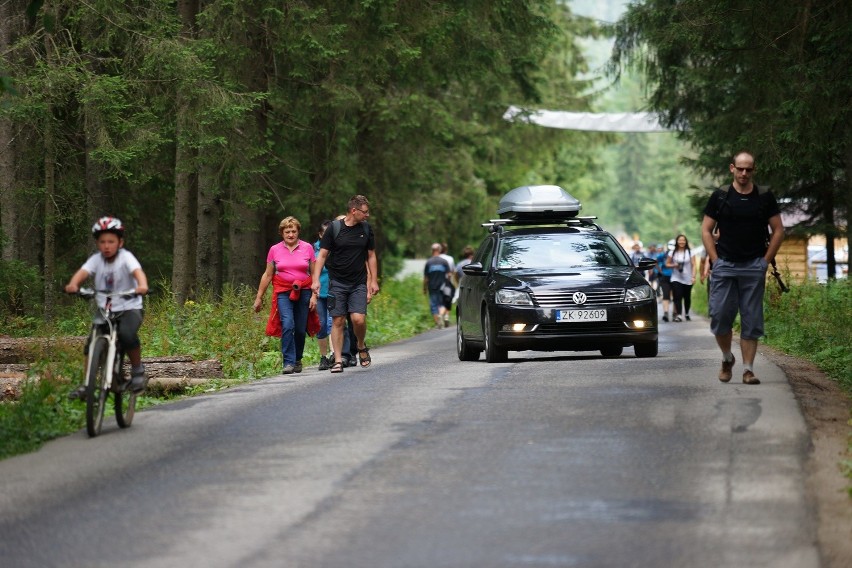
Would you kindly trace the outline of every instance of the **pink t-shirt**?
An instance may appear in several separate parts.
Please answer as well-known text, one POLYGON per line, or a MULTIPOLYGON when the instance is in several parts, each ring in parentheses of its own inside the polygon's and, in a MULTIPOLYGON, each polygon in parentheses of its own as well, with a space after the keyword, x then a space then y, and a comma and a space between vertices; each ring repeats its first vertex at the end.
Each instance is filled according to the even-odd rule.
POLYGON ((310 274, 309 269, 310 263, 315 260, 314 247, 305 241, 299 240, 296 246, 292 252, 287 248, 283 241, 270 247, 267 259, 267 263, 275 263, 276 270, 285 280, 294 281, 304 281, 310 274))

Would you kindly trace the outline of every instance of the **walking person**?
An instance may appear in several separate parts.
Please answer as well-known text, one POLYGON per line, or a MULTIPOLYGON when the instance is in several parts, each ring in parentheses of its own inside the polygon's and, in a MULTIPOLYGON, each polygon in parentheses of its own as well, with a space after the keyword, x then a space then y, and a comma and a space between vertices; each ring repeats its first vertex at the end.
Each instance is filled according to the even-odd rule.
MULTIPOLYGON (((329 315, 327 301, 329 282, 328 272, 327 267, 323 267, 320 273, 320 286, 316 301, 316 309, 320 325, 319 331, 316 336, 320 358, 318 370, 328 370, 333 362, 333 357, 329 355, 329 340, 332 324, 332 319, 329 315)), ((315 255, 319 254, 320 246, 320 241, 324 233, 331 222, 330 220, 324 220, 321 224, 318 230, 318 237, 313 246, 315 255)))
POLYGON ((672 296, 671 285, 671 277, 673 269, 665 265, 669 252, 674 250, 674 242, 670 241, 667 246, 667 250, 663 250, 663 247, 660 247, 661 251, 657 254, 658 276, 659 287, 662 291, 662 301, 663 311, 662 322, 669 322, 669 303, 672 296))
POLYGON ((366 314, 368 295, 372 297, 379 292, 377 263, 374 234, 367 220, 370 214, 369 201, 362 195, 356 195, 349 200, 345 219, 332 221, 320 241, 320 251, 313 269, 314 279, 312 289, 317 293, 320 285, 319 278, 321 270, 327 265, 329 276, 328 308, 333 320, 331 341, 334 352, 334 362, 330 368, 331 373, 341 373, 344 369, 342 357, 344 327, 348 313, 351 318, 360 366, 365 368, 371 365, 371 357, 365 341, 366 331, 366 314))
POLYGON ((764 335, 763 300, 767 268, 774 258, 784 238, 784 228, 776 199, 770 191, 759 188, 752 180, 756 167, 753 153, 741 150, 735 155, 729 167, 733 180, 731 184, 714 192, 705 206, 702 224, 702 240, 712 264, 710 283, 709 309, 711 320, 711 330, 722 353, 723 361, 718 377, 723 383, 731 380, 735 358, 732 352, 733 323, 739 311, 741 328, 740 334, 741 354, 744 366, 743 383, 753 385, 760 384, 753 367, 759 338, 764 335), (718 241, 714 238, 713 231, 718 226, 718 241))
POLYGON ((681 322, 683 317, 690 322, 691 293, 695 278, 695 265, 686 235, 680 234, 675 239, 675 249, 668 254, 666 260, 666 266, 672 269, 670 280, 673 298, 673 322, 681 322))
POLYGON ((444 302, 445 288, 449 283, 451 269, 449 264, 441 253, 442 247, 440 243, 434 243, 431 247, 431 256, 424 265, 423 292, 428 295, 431 313, 433 317, 436 328, 440 329, 448 326, 448 313, 444 302))
MULTIPOLYGON (((312 283, 311 270, 315 260, 315 254, 312 245, 298 238, 302 226, 295 217, 287 216, 279 224, 279 233, 282 237, 282 241, 270 247, 267 257, 267 266, 261 278, 253 308, 255 312, 259 312, 262 306, 264 296, 270 283, 274 286, 267 335, 281 335, 282 374, 300 373, 303 369, 302 361, 308 325, 309 312, 315 310, 317 294, 312 294, 312 283)), ((319 275, 317 275, 317 292, 319 287, 319 275)))

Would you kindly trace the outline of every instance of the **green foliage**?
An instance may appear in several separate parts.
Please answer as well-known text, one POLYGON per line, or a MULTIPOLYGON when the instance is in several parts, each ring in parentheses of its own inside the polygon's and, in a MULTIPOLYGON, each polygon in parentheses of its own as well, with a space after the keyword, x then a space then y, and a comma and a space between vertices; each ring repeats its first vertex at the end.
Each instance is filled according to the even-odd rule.
POLYGON ((51 354, 62 361, 38 364, 32 372, 40 377, 37 381, 32 378, 23 383, 20 396, 17 401, 0 403, 0 459, 35 450, 48 440, 80 429, 85 423, 84 409, 78 404, 71 403, 66 397, 73 385, 61 377, 67 373, 73 374, 65 352, 51 354))
POLYGON ((675 3, 665 0, 646 0, 632 3, 614 28, 617 37, 611 63, 615 72, 633 68, 640 70, 648 85, 651 108, 660 114, 664 123, 683 129, 681 134, 697 151, 690 163, 717 183, 731 178, 727 169, 732 153, 746 147, 755 153, 758 171, 756 182, 773 187, 774 193, 797 199, 814 219, 821 221, 826 236, 836 236, 840 229, 834 221, 835 209, 848 213, 852 166, 852 131, 849 127, 852 78, 836 71, 852 65, 852 49, 847 38, 852 26, 852 9, 848 3, 798 0, 774 4, 755 2, 689 0, 675 3))
POLYGON ((766 343, 791 354, 810 360, 816 364, 848 392, 852 392, 852 346, 848 340, 852 335, 852 286, 847 278, 822 285, 809 282, 792 286, 789 293, 782 294, 768 282, 766 325, 766 343))
POLYGON ((0 260, 0 320, 8 323, 8 328, 5 323, 3 333, 14 335, 30 330, 33 324, 34 314, 41 314, 42 294, 42 280, 39 271, 34 267, 19 261, 6 261, 0 260))

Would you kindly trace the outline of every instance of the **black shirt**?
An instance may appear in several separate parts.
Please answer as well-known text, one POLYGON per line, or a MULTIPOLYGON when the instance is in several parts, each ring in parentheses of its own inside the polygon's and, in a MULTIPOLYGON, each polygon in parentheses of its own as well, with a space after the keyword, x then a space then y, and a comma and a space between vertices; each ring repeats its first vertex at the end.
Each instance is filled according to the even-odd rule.
POLYGON ((335 238, 333 228, 329 225, 320 242, 320 247, 329 251, 325 265, 328 269, 330 280, 346 284, 366 284, 367 278, 366 262, 369 250, 375 250, 375 242, 373 233, 368 223, 364 222, 351 227, 347 226, 341 219, 339 232, 335 238))
POLYGON ((745 262, 765 255, 767 247, 768 219, 780 213, 775 197, 768 191, 761 194, 758 190, 758 186, 754 185, 752 191, 747 194, 740 194, 731 186, 727 191, 719 190, 713 193, 704 209, 704 214, 717 221, 720 234, 716 247, 719 258, 731 262, 745 262))
POLYGON ((431 256, 426 262, 424 268, 424 275, 428 281, 428 286, 429 290, 436 291, 441 289, 443 285, 449 282, 447 276, 450 272, 450 267, 447 261, 443 258, 439 256, 431 256))

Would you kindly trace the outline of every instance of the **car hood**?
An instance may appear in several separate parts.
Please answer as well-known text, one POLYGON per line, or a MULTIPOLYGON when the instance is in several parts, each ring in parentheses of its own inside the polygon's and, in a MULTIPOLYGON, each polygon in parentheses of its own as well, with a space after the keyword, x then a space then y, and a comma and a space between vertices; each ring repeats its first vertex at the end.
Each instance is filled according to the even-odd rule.
POLYGON ((615 288, 630 287, 646 284, 646 280, 639 275, 633 267, 623 266, 624 267, 579 268, 575 270, 553 270, 531 269, 500 270, 495 273, 494 282, 497 288, 530 288, 537 291, 560 290, 569 287, 573 289, 581 289, 589 287, 615 288))

